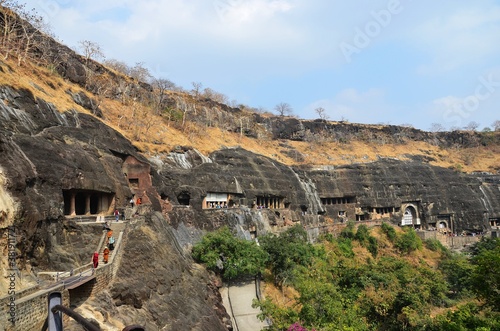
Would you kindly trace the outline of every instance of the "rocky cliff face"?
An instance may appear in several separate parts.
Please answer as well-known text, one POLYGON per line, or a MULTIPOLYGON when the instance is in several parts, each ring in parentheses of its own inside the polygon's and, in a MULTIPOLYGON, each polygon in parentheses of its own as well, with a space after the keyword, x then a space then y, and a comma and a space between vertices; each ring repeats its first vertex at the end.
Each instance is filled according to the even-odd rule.
MULTIPOLYGON (((61 114, 53 106, 33 97, 28 91, 13 89, 5 86, 0 88, 0 168, 1 246, 6 249, 7 227, 15 227, 18 257, 17 264, 23 275, 17 289, 30 285, 37 272, 67 270, 89 262, 92 251, 96 248, 102 232, 102 226, 80 226, 71 220, 97 213, 110 214, 113 207, 126 205, 132 195, 132 190, 123 172, 125 158, 132 157, 140 162, 147 162, 125 138, 92 116, 69 111, 61 114), (76 196, 74 210, 77 215, 65 220, 71 212, 71 192, 76 196)), ((116 289, 112 289, 114 302, 136 323, 140 320, 159 329, 166 325, 193 326, 186 329, 213 330, 226 330, 221 319, 225 312, 217 298, 218 292, 208 275, 194 266, 192 260, 176 247, 167 229, 158 227, 158 220, 130 233, 129 241, 131 249, 124 255, 124 264, 118 276, 126 281, 116 283, 116 289), (184 305, 185 316, 177 309, 184 305), (151 294, 153 290, 160 293, 158 297, 151 294), (150 286, 144 288, 144 283, 149 281, 150 286), (199 326, 191 324, 198 320, 199 326), (196 293, 187 297, 185 293, 196 293), (172 245, 169 249, 166 240, 172 245)), ((148 200, 152 205, 160 206, 153 193, 148 200)), ((0 287, 3 296, 7 285, 2 282, 0 287)), ((2 266, 6 266, 6 254, 2 254, 2 266)))
POLYGON ((211 277, 201 266, 193 264, 190 258, 186 257, 182 249, 177 243, 171 227, 160 214, 152 214, 146 221, 133 224, 125 243, 127 248, 122 256, 120 268, 109 291, 118 312, 117 317, 129 325, 140 322, 149 330, 159 330, 163 328, 170 330, 204 330, 208 331, 225 330, 231 325, 230 319, 222 305, 222 300, 217 290, 217 280, 211 277))
POLYGON ((205 156, 190 148, 181 148, 167 155, 145 158, 122 135, 105 125, 97 117, 72 111, 61 113, 51 104, 36 98, 28 91, 2 86, 0 92, 0 228, 4 239, 8 226, 16 226, 18 235, 19 266, 27 273, 35 266, 35 271, 65 269, 86 263, 87 250, 94 250, 99 229, 84 230, 70 220, 87 215, 110 214, 115 207, 124 208, 133 194, 143 197, 146 204, 154 212, 144 223, 136 224, 125 239, 125 251, 117 277, 103 301, 129 325, 126 315, 155 329, 167 325, 173 329, 224 330, 227 316, 221 307, 213 279, 193 264, 184 250, 197 241, 204 232, 226 225, 248 239, 299 222, 313 229, 334 222, 384 220, 425 229, 438 228, 457 233, 488 231, 492 222, 500 222, 500 176, 484 174, 465 175, 451 170, 431 166, 423 162, 382 159, 377 162, 332 168, 293 168, 240 148, 226 148, 205 156))
POLYGON ((452 232, 482 232, 489 229, 489 219, 498 218, 498 176, 488 175, 478 176, 461 174, 449 169, 436 167, 417 161, 402 161, 390 159, 382 159, 378 162, 325 169, 293 169, 267 158, 237 148, 218 151, 209 156, 209 161, 188 161, 193 152, 187 151, 183 162, 179 162, 177 166, 164 162, 160 174, 161 182, 157 184, 159 190, 177 205, 179 197, 189 197, 189 204, 201 220, 211 216, 203 206, 203 199, 213 192, 236 196, 240 205, 255 210, 258 200, 270 203, 274 198, 280 201, 282 207, 266 206, 275 211, 275 217, 271 216, 271 223, 277 223, 276 216, 278 220, 302 221, 306 226, 330 219, 339 222, 354 220, 389 219, 402 226, 405 212, 410 212, 412 217, 407 219, 413 225, 423 229, 445 226, 452 232))

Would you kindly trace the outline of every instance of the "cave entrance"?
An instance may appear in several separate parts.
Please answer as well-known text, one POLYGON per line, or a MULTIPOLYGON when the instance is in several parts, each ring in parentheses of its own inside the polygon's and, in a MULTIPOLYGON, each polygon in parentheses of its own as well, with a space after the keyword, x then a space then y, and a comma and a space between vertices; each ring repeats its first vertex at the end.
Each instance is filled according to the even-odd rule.
POLYGON ((415 208, 412 206, 407 206, 405 209, 402 221, 402 226, 411 225, 415 224, 416 223, 417 215, 415 208))
POLYGON ((285 207, 284 198, 285 197, 273 196, 266 197, 264 196, 256 196, 256 202, 257 208, 262 208, 277 209, 281 209, 285 207))
POLYGON ((111 213, 113 208, 115 193, 102 192, 89 190, 63 190, 64 214, 68 216, 89 215, 106 214, 111 213))
POLYGON ((181 192, 177 197, 177 199, 180 205, 190 206, 190 201, 191 197, 189 193, 187 192, 181 192))
POLYGON ((437 230, 442 233, 448 233, 449 229, 450 231, 451 219, 451 215, 449 214, 442 214, 437 216, 437 230))
POLYGON ((229 207, 232 200, 229 199, 229 195, 228 193, 224 193, 208 192, 206 197, 204 199, 203 208, 206 209, 214 209, 227 208, 229 207))

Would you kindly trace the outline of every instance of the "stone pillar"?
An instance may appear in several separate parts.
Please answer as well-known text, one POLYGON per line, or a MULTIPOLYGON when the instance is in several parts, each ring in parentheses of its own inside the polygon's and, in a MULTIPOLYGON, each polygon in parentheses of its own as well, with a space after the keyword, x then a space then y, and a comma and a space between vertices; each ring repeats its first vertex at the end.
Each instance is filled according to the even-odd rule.
POLYGON ((91 195, 89 194, 87 194, 85 198, 85 215, 89 215, 91 214, 90 207, 91 195))
POLYGON ((70 210, 69 215, 72 216, 76 216, 76 194, 75 192, 71 192, 70 205, 70 210))

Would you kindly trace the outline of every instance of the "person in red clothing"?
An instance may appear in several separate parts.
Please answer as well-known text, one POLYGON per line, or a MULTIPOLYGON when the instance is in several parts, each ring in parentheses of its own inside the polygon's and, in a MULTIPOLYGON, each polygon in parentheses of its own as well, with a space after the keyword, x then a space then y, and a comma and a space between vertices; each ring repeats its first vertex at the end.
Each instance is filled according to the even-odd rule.
POLYGON ((115 209, 114 214, 116 223, 117 222, 119 221, 120 212, 117 210, 119 209, 115 209))
POLYGON ((97 268, 98 266, 99 255, 97 251, 95 251, 93 255, 92 261, 93 263, 93 268, 97 268))

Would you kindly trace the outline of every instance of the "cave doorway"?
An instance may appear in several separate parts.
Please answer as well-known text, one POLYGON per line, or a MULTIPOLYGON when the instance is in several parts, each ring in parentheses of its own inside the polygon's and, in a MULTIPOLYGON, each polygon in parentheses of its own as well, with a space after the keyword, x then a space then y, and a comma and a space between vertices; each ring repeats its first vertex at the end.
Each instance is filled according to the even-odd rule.
POLYGON ((68 216, 94 215, 110 213, 112 212, 114 203, 115 195, 114 193, 103 192, 88 190, 63 190, 64 214, 68 216))
POLYGON ((177 197, 177 199, 180 205, 190 206, 190 201, 191 197, 189 193, 187 192, 181 192, 177 197))
POLYGON ((86 194, 80 192, 75 195, 75 211, 76 215, 85 215, 86 213, 86 194))
POLYGON ((92 194, 90 197, 90 213, 93 214, 97 214, 99 211, 99 196, 96 194, 92 194))
POLYGON ((411 225, 417 224, 416 223, 417 217, 417 213, 414 207, 412 206, 407 206, 405 209, 403 216, 402 222, 402 226, 411 225))

